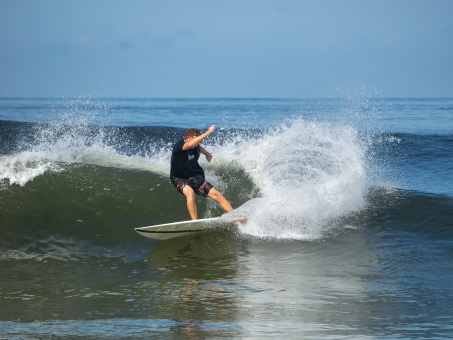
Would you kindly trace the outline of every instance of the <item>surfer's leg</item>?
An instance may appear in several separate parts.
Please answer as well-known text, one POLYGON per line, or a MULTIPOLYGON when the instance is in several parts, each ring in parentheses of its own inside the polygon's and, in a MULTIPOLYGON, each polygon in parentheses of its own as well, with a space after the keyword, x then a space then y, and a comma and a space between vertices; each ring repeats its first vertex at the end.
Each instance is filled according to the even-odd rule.
POLYGON ((208 196, 218 202, 221 207, 227 212, 229 212, 233 210, 233 208, 231 205, 223 196, 218 190, 213 187, 209 190, 208 196))
POLYGON ((194 220, 198 219, 196 202, 194 190, 188 185, 185 185, 183 189, 183 193, 186 197, 187 203, 187 208, 189 212, 191 219, 194 220))

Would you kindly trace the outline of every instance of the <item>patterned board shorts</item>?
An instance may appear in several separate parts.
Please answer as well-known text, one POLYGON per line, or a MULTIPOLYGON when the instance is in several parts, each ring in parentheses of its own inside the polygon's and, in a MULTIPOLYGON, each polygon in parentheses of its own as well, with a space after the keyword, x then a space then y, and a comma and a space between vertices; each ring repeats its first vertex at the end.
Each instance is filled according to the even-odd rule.
POLYGON ((195 193, 201 196, 206 197, 208 196, 209 192, 213 187, 210 183, 205 180, 198 188, 193 186, 189 184, 187 180, 178 178, 177 180, 171 182, 176 187, 177 191, 183 194, 184 187, 187 185, 191 186, 195 193))

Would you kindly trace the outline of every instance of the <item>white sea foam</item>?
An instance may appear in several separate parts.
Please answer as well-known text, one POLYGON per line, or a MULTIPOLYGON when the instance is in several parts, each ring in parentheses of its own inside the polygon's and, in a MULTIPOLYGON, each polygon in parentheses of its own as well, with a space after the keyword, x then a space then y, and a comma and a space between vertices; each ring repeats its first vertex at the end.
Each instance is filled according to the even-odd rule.
POLYGON ((168 150, 149 150, 149 154, 135 155, 127 155, 122 153, 109 143, 109 137, 101 127, 93 133, 92 127, 82 125, 68 126, 61 124, 55 124, 40 129, 37 133, 35 143, 22 147, 23 151, 10 155, 0 156, 0 181, 9 181, 10 185, 17 184, 23 186, 37 177, 47 172, 63 172, 68 164, 86 164, 137 170, 145 170, 160 174, 167 175, 169 171, 168 156, 168 150))
POLYGON ((248 217, 249 223, 241 229, 246 233, 256 236, 273 238, 308 239, 321 237, 332 225, 332 220, 358 210, 364 207, 367 184, 365 148, 359 139, 356 130, 347 126, 333 126, 325 123, 297 120, 288 125, 253 140, 235 140, 228 146, 223 146, 217 150, 221 157, 240 164, 256 183, 262 195, 260 199, 253 200, 239 209, 248 217))
POLYGON ((58 172, 62 169, 54 162, 44 159, 39 152, 26 151, 12 156, 0 156, 0 182, 7 179, 11 185, 16 184, 23 186, 28 182, 48 171, 58 172))

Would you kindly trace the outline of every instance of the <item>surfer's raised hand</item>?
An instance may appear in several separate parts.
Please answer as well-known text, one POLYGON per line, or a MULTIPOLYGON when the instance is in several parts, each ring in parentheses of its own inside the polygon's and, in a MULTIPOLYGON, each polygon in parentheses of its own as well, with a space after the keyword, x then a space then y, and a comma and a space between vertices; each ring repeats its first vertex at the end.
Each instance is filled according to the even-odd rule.
POLYGON ((216 127, 217 126, 213 125, 206 131, 210 133, 209 134, 213 133, 216 129, 216 127))
POLYGON ((182 148, 182 150, 186 150, 191 149, 195 147, 200 144, 203 140, 216 130, 216 126, 212 125, 206 132, 197 136, 188 136, 184 137, 184 144, 182 148))

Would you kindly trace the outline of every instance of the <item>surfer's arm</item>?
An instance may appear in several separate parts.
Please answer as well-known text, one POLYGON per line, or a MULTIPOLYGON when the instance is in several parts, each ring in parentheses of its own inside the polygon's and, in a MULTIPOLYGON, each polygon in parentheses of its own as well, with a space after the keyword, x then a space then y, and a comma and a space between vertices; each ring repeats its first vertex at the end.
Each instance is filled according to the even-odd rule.
POLYGON ((206 158, 208 162, 210 162, 212 158, 212 153, 209 152, 200 145, 200 152, 204 155, 205 155, 206 158))
POLYGON ((189 140, 185 141, 184 145, 183 145, 182 149, 185 150, 193 149, 194 148, 199 144, 207 137, 216 130, 216 126, 214 125, 212 125, 207 131, 200 135, 196 137, 194 137, 189 140))

